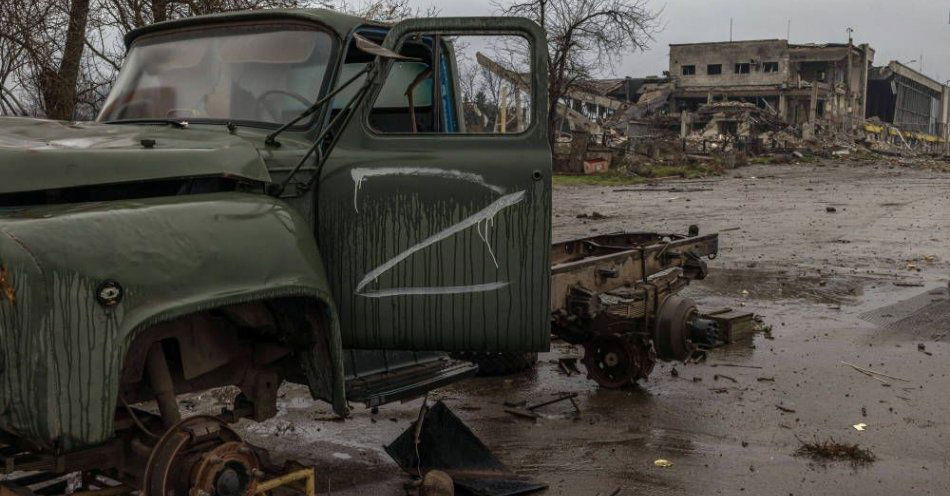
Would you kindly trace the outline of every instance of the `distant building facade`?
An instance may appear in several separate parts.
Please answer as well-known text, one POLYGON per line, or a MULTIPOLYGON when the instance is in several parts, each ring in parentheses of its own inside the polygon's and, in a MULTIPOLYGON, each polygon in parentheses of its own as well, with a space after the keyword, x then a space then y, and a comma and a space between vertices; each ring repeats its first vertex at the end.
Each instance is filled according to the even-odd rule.
POLYGON ((875 52, 868 44, 790 44, 786 39, 678 44, 670 44, 669 76, 673 83, 672 104, 674 110, 695 110, 702 104, 725 99, 745 101, 773 110, 789 123, 803 126, 819 120, 854 126, 864 119, 867 102, 867 83, 875 52))
POLYGON ((882 122, 891 124, 901 130, 946 139, 950 136, 947 125, 950 120, 950 87, 943 84, 899 62, 891 61, 888 65, 872 69, 869 80, 869 100, 866 114, 868 118, 876 117, 882 122))

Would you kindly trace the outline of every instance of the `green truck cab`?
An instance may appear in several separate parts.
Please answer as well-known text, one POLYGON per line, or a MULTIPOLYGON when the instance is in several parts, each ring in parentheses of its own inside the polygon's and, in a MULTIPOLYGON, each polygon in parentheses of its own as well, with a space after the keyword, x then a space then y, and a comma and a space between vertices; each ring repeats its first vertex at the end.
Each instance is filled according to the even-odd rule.
POLYGON ((237 385, 242 390, 231 416, 263 420, 275 414, 277 388, 284 380, 308 385, 314 398, 330 402, 340 415, 347 415, 347 400, 387 401, 443 382, 473 369, 431 352, 536 352, 549 348, 551 153, 545 131, 546 113, 544 37, 537 25, 515 18, 420 18, 388 26, 326 10, 270 10, 197 17, 155 24, 127 35, 128 57, 97 122, 75 123, 16 118, 0 119, 0 422, 6 471, 21 469, 71 471, 108 468, 116 479, 150 492, 170 492, 156 473, 161 443, 143 433, 170 433, 180 422, 175 395, 226 385, 237 385), (472 133, 465 125, 452 37, 514 35, 528 42, 531 101, 515 133, 472 133), (156 399, 162 415, 149 415, 132 405, 156 399), (381 386, 394 394, 375 397, 381 386))

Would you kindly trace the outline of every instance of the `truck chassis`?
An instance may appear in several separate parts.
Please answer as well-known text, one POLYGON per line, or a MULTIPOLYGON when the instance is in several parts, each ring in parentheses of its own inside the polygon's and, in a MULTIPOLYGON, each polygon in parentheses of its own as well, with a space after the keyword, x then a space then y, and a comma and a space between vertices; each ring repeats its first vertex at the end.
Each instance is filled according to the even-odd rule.
POLYGON ((552 333, 565 341, 584 346, 583 362, 590 378, 606 388, 621 388, 649 376, 657 360, 685 360, 693 354, 700 344, 713 344, 717 339, 716 322, 700 317, 692 300, 676 294, 693 280, 703 279, 708 271, 704 258, 715 258, 718 252, 718 234, 698 235, 698 228, 692 226, 688 235, 629 232, 609 234, 555 243, 552 247, 551 295, 552 333))

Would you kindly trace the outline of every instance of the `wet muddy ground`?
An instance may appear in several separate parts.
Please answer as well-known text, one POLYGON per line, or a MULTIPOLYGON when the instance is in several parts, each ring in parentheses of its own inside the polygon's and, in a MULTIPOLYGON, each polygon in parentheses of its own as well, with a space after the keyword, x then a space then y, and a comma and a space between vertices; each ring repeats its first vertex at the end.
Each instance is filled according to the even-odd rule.
MULTIPOLYGON (((710 353, 705 364, 660 364, 648 382, 627 391, 602 390, 581 376, 565 377, 552 361, 561 356, 579 356, 582 351, 562 344, 543 356, 536 370, 509 378, 477 378, 439 390, 432 396, 446 402, 512 469, 551 485, 546 494, 605 496, 622 487, 621 495, 716 494, 793 495, 834 494, 947 494, 950 489, 950 335, 950 304, 946 290, 950 273, 950 176, 881 165, 836 164, 746 167, 707 181, 671 181, 651 187, 572 186, 555 188, 554 239, 623 230, 686 231, 689 224, 698 224, 703 232, 720 231, 721 256, 710 262, 711 276, 686 290, 705 309, 728 307, 759 313, 773 331, 710 353), (829 438, 868 447, 878 459, 865 467, 843 462, 819 463, 794 455, 802 442, 829 438), (533 421, 504 413, 505 400, 541 401, 563 392, 578 392, 581 415, 576 417, 568 402, 540 409, 543 418, 533 421), (845 361, 899 378, 878 381, 840 363, 845 361), (579 220, 576 215, 596 211, 607 219, 579 220), (670 468, 657 468, 653 461, 662 458, 673 462, 670 468), (864 432, 851 426, 866 423, 864 432)), ((285 387, 278 417, 262 424, 242 424, 248 437, 278 454, 318 465, 321 495, 402 494, 406 478, 381 449, 414 420, 420 401, 383 407, 376 413, 357 407, 351 419, 337 422, 326 406, 311 402, 303 388, 285 387)))

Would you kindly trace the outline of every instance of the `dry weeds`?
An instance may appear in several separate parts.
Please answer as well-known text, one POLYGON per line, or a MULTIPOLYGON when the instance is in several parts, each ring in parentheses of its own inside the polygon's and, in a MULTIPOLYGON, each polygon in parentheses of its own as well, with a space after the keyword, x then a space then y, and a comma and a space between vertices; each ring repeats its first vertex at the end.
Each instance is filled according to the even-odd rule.
POLYGON ((798 456, 803 456, 811 458, 818 461, 849 461, 855 465, 862 465, 871 463, 875 461, 876 457, 869 449, 861 447, 857 444, 839 443, 832 438, 822 441, 816 440, 812 443, 801 441, 802 445, 798 449, 795 454, 798 456))

